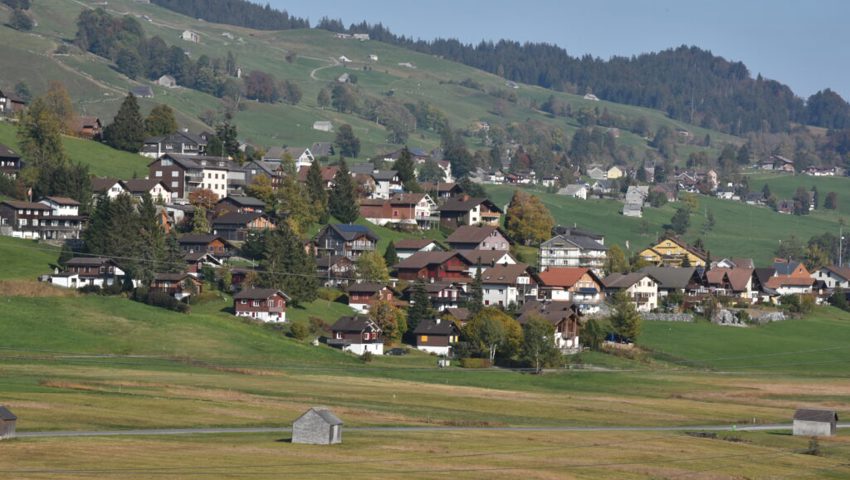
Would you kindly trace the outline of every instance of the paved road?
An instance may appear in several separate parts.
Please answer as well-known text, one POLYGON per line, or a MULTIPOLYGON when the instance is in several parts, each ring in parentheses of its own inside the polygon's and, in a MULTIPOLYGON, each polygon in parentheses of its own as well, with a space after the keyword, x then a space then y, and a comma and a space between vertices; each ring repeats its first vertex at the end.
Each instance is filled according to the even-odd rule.
MULTIPOLYGON (((791 424, 764 424, 762 425, 708 425, 686 426, 551 426, 529 427, 464 427, 418 426, 360 427, 345 427, 346 431, 427 432, 452 431, 492 431, 515 432, 594 432, 617 431, 652 432, 677 431, 766 431, 791 429, 791 424)), ((20 438, 125 436, 188 435, 242 433, 291 433, 291 427, 257 427, 253 428, 192 428, 89 431, 69 431, 17 432, 16 436, 20 438)), ((850 428, 850 423, 840 423, 837 428, 850 428)))

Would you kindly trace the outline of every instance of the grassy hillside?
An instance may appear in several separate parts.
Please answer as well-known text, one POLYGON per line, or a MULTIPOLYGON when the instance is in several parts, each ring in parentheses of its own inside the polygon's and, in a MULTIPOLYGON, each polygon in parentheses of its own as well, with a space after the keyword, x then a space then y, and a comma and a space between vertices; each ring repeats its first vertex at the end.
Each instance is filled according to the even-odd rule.
MULTIPOLYGON (((794 235, 804 240, 827 231, 837 233, 839 216, 832 213, 821 213, 804 216, 781 215, 765 207, 748 206, 744 203, 699 196, 699 209, 691 217, 691 226, 684 238, 692 242, 701 237, 715 260, 727 256, 741 256, 754 258, 757 263, 764 264, 771 260, 779 241, 794 235), (702 233, 706 211, 713 211, 717 224, 710 232, 702 233)), ((629 242, 631 252, 639 251, 654 241, 664 230, 663 225, 668 224, 678 204, 672 203, 660 208, 645 208, 643 218, 624 217, 619 213, 623 202, 611 200, 580 200, 535 190, 534 194, 540 197, 558 224, 567 225, 577 224, 582 227, 604 234, 606 238, 606 245, 618 244, 622 246, 629 242)), ((487 186, 488 194, 500 207, 509 203, 514 187, 502 185, 487 186)))
MULTIPOLYGON (((395 147, 386 143, 386 132, 383 127, 353 116, 319 108, 316 102, 317 91, 346 71, 357 74, 359 88, 370 95, 382 96, 390 91, 401 103, 425 101, 442 110, 456 128, 464 128, 479 120, 503 125, 532 119, 573 132, 578 126, 573 119, 553 118, 533 108, 553 94, 574 108, 595 108, 632 119, 643 115, 653 127, 663 125, 690 130, 698 139, 710 133, 715 145, 739 140, 733 137, 668 119, 662 112, 605 102, 592 102, 576 96, 523 85, 517 91, 517 103, 507 102, 501 116, 493 113, 495 97, 456 84, 470 78, 489 90, 506 89, 503 79, 462 65, 373 41, 361 42, 336 39, 329 31, 301 30, 280 32, 258 31, 197 21, 154 6, 130 0, 117 0, 108 4, 107 8, 113 15, 130 14, 139 17, 148 36, 156 35, 187 50, 193 59, 203 54, 218 58, 232 50, 244 72, 260 69, 296 82, 305 95, 297 107, 281 104, 269 105, 246 102, 247 109, 237 114, 236 121, 243 139, 261 146, 283 145, 308 145, 313 142, 331 140, 334 134, 311 130, 315 120, 331 120, 336 125, 349 122, 363 142, 363 152, 366 156, 395 147), (202 39, 199 45, 179 40, 179 33, 188 28, 197 31, 202 39), (335 60, 344 55, 353 62, 344 66, 335 60), (297 55, 291 64, 283 58, 292 51, 297 55), (378 55, 379 62, 368 62, 370 54, 378 55), (413 64, 415 68, 399 66, 406 62, 413 64)), ((55 48, 63 41, 75 37, 75 18, 83 8, 102 4, 87 0, 34 4, 33 12, 40 25, 31 33, 25 35, 5 27, 0 28, 0 39, 7 47, 0 55, 0 64, 17 65, 15 69, 0 69, 0 85, 9 86, 23 79, 37 92, 43 91, 49 79, 61 79, 67 84, 79 111, 99 115, 108 122, 117 110, 121 98, 130 86, 139 84, 120 75, 103 59, 72 49, 72 55, 54 55, 55 48)), ((203 128, 197 118, 201 112, 219 107, 218 99, 191 90, 154 87, 156 98, 140 100, 146 111, 156 103, 166 103, 178 110, 180 123, 192 129, 203 128)), ((440 144, 436 133, 419 130, 408 139, 411 146, 429 148, 440 144)), ((620 144, 646 149, 646 140, 624 131, 619 140, 620 144)), ((474 147, 481 147, 478 139, 470 139, 474 147)), ((0 8, 1 21, 9 12, 0 8)))
MULTIPOLYGON (((150 160, 139 155, 116 150, 97 142, 67 136, 62 139, 67 153, 71 160, 87 165, 93 175, 125 179, 133 178, 134 174, 138 177, 145 177, 148 172, 147 165, 150 160)), ((0 122, 0 144, 5 144, 17 150, 16 126, 10 123, 0 122)))
POLYGON ((55 263, 59 254, 59 250, 45 245, 40 245, 33 241, 29 241, 0 236, 0 259, 2 259, 2 268, 0 268, 0 280, 12 280, 22 279, 33 280, 39 275, 51 272, 50 265, 55 263))
POLYGON ((811 214, 818 216, 832 217, 838 215, 845 217, 850 216, 850 178, 844 177, 815 177, 804 175, 797 175, 766 173, 752 173, 749 178, 752 191, 760 191, 766 183, 774 195, 779 199, 791 199, 799 186, 809 190, 815 186, 819 193, 819 201, 818 210, 811 214), (823 202, 828 192, 836 192, 838 196, 838 210, 832 211, 823 209, 823 202))

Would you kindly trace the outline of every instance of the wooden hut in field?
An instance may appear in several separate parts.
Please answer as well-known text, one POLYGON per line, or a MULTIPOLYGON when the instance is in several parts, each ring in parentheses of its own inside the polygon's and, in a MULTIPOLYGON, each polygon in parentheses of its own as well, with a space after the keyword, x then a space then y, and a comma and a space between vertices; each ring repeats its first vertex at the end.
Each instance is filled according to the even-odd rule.
POLYGON ((15 437, 16 422, 17 418, 13 413, 4 406, 0 405, 0 440, 11 439, 15 437))

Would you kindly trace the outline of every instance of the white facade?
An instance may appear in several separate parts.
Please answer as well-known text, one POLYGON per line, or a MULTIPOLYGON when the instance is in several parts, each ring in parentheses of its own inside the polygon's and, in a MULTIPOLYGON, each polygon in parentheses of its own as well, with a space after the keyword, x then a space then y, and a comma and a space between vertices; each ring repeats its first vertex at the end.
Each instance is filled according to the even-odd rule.
POLYGON ((440 356, 448 356, 451 351, 452 346, 416 346, 417 349, 426 353, 433 354, 440 356))
POLYGON ((526 296, 537 296, 537 287, 531 284, 530 276, 518 276, 516 285, 494 284, 483 283, 482 287, 484 306, 498 306, 506 308, 511 304, 518 305, 524 302, 526 296))
POLYGON ((52 209, 51 214, 53 216, 79 216, 79 205, 74 205, 60 204, 48 198, 46 198, 38 202, 50 207, 52 209))
POLYGON ((200 39, 199 34, 190 30, 184 30, 181 35, 181 39, 187 41, 195 43, 199 43, 200 39))
POLYGON ((625 290, 628 296, 635 304, 637 311, 642 312, 648 312, 657 308, 658 304, 658 283, 649 276, 645 276, 625 290))
MULTIPOLYGON (((516 259, 509 252, 505 251, 503 255, 497 258, 494 262, 495 265, 513 265, 517 263, 516 259)), ((490 266, 489 264, 483 264, 479 266, 477 265, 471 265, 467 270, 470 277, 475 278, 476 272, 480 267, 482 273, 486 271, 490 266)))
POLYGON ((353 353, 359 356, 364 354, 365 352, 369 352, 375 355, 383 355, 384 351, 384 347, 383 343, 356 343, 344 346, 342 349, 344 351, 353 353))
POLYGON ((126 188, 122 185, 120 181, 116 181, 110 188, 105 191, 104 196, 112 200, 116 199, 120 195, 127 192, 126 188))
POLYGON ((228 174, 228 170, 224 169, 205 167, 202 171, 202 179, 200 184, 200 188, 210 190, 219 196, 219 198, 223 198, 227 197, 228 174))
POLYGON ((556 333, 555 343, 558 348, 563 351, 576 351, 581 349, 580 345, 579 336, 575 336, 571 337, 566 334, 557 335, 556 333))
POLYGON ((256 312, 248 311, 239 311, 241 312, 236 312, 236 316, 250 318, 260 320, 267 323, 286 323, 286 312, 268 312, 260 311, 256 312))
POLYGON ((825 267, 817 271, 812 275, 815 280, 823 281, 827 288, 841 288, 846 289, 850 288, 850 280, 846 279, 825 267))

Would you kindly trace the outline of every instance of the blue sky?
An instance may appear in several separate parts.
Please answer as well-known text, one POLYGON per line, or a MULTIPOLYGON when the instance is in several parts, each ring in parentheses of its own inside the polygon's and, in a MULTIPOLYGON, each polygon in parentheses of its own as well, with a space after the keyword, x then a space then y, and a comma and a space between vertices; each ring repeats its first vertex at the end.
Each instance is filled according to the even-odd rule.
POLYGON ((588 54, 604 58, 614 55, 630 55, 682 45, 695 45, 732 60, 744 61, 754 77, 757 73, 790 85, 797 94, 804 97, 829 86, 847 100, 850 96, 850 1, 824 0, 807 2, 783 0, 721 0, 708 2, 661 0, 585 0, 581 2, 549 0, 421 0, 416 2, 400 0, 334 1, 312 0, 268 0, 273 6, 285 9, 295 15, 309 18, 313 24, 323 16, 342 19, 347 24, 366 20, 371 23, 381 22, 394 32, 420 38, 451 37, 467 42, 505 38, 521 41, 544 41, 564 47, 572 55, 588 54))

